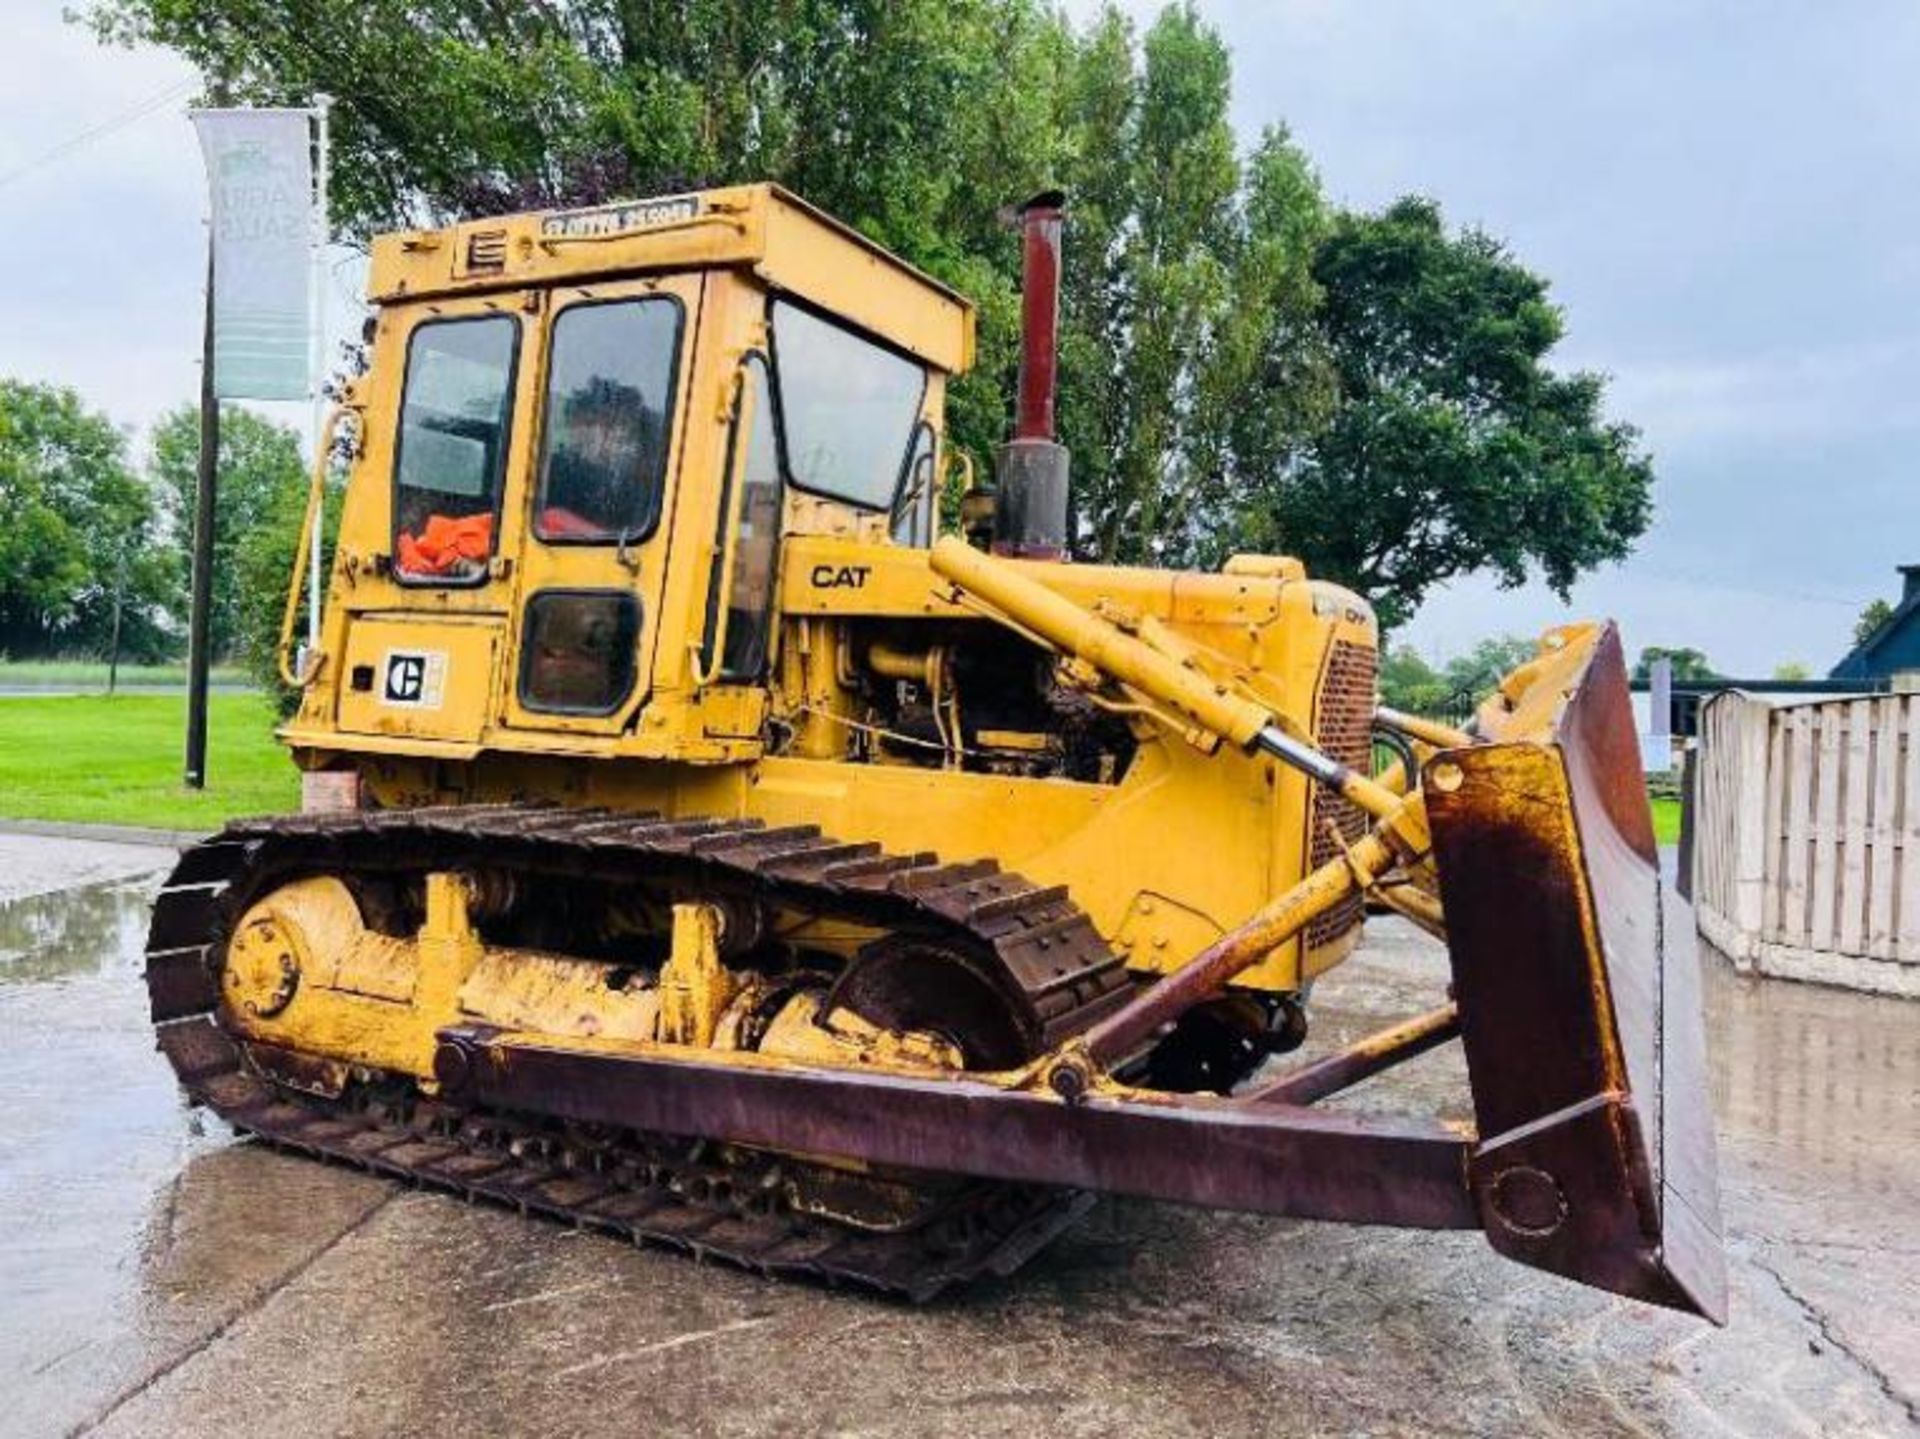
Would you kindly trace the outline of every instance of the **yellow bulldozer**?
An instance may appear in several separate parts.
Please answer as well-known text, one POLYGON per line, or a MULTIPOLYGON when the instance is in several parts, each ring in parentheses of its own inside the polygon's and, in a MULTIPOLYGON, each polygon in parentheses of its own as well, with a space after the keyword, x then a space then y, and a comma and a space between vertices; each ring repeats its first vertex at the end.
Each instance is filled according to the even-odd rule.
POLYGON ((350 457, 337 540, 310 642, 292 647, 301 571, 291 577, 282 665, 300 700, 282 735, 304 776, 301 814, 238 823, 186 852, 154 905, 146 972, 159 1043, 191 1099, 271 1144, 774 1273, 856 1284, 915 1299, 1022 1263, 1106 1192, 1278 1215, 1483 1232, 1504 1255, 1620 1294, 1720 1318, 1725 1285, 1694 960, 1661 883, 1618 638, 1606 625, 1556 629, 1461 730, 1380 708, 1370 607, 1287 557, 1238 555, 1213 574, 1068 563, 1067 457, 1052 424, 1062 199, 1043 194, 1021 209, 1024 331, 1016 425, 987 484, 945 436, 945 387, 973 358, 970 303, 777 186, 756 185, 389 235, 372 245, 368 372, 347 386, 316 469, 306 524, 320 524, 329 453, 350 457), (1312 984, 1355 949, 1370 901, 1445 939, 1453 980, 1427 1013, 1309 1063, 1278 1059, 1304 1040, 1312 984), (1320 1103, 1438 1044, 1463 1045, 1472 1123, 1320 1103), (1404 757, 1374 772, 1378 726, 1404 757))

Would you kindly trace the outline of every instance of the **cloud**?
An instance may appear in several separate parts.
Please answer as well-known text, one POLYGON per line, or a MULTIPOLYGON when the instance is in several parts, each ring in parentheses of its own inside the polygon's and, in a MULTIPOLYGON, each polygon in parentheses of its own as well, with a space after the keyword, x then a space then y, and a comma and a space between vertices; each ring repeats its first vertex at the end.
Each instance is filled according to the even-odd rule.
MULTIPOLYGON (((1872 590, 1854 598, 1795 588, 1794 576, 1777 578, 1772 589, 1653 571, 1644 567, 1604 570, 1580 582, 1566 604, 1540 584, 1502 591, 1486 576, 1469 577, 1438 590, 1396 638, 1437 659, 1459 654, 1490 634, 1536 635, 1553 626, 1576 620, 1610 619, 1619 624, 1629 657, 1650 645, 1701 647, 1719 671, 1740 678, 1765 678, 1782 662, 1800 661, 1822 675, 1849 650, 1853 623, 1872 590), (1750 622, 1757 613, 1765 613, 1764 626, 1750 622)), ((1897 589, 1897 578, 1890 573, 1879 590, 1891 596, 1897 589)))
POLYGON ((1631 419, 1666 447, 1697 447, 1726 442, 1745 444, 1826 436, 1842 431, 1858 439, 1881 434, 1910 442, 1920 425, 1920 338, 1880 340, 1707 359, 1639 360, 1616 372, 1609 399, 1612 410, 1631 419))

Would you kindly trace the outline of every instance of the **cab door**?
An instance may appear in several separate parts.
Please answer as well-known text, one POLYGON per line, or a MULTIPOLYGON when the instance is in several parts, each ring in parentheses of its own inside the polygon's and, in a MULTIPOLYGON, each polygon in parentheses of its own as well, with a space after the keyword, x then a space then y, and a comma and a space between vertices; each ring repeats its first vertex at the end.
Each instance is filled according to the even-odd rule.
POLYGON ((650 688, 653 638, 666 576, 670 519, 687 431, 703 281, 697 275, 554 289, 551 293, 521 536, 516 626, 502 708, 503 722, 511 728, 617 734, 633 722, 650 688))

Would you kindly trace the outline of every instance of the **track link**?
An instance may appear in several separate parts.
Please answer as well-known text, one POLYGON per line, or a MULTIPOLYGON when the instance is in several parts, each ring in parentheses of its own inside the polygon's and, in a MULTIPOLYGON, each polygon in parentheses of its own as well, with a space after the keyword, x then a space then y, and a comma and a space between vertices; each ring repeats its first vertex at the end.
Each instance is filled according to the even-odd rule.
POLYGON ((741 886, 779 905, 870 925, 967 953, 1016 1000, 1037 1050, 1079 1031, 1126 999, 1131 986, 1122 965, 1062 889, 1039 887, 988 862, 944 864, 931 854, 890 855, 875 844, 834 841, 813 826, 769 827, 757 821, 686 820, 530 805, 484 805, 241 821, 185 853, 154 905, 146 972, 158 1041, 188 1095, 242 1131, 291 1150, 774 1275, 849 1283, 919 1302, 979 1274, 1008 1274, 1083 1213, 1091 1199, 1071 1192, 975 1182, 954 1185, 947 1200, 907 1230, 861 1231, 767 1203, 769 1167, 796 1162, 755 1152, 724 1150, 716 1162, 704 1141, 645 1134, 583 1135, 545 1117, 462 1110, 412 1095, 403 1080, 373 1075, 335 1100, 295 1092, 271 1081, 219 1025, 220 961, 230 929, 257 897, 303 873, 399 873, 477 865, 519 873, 632 881, 638 874, 701 888, 741 886))

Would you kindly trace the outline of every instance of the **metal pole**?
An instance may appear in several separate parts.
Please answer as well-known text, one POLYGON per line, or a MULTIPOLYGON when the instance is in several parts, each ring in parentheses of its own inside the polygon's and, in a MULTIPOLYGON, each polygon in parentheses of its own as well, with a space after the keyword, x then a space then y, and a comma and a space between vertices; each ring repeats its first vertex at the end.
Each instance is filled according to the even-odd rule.
POLYGON ((1662 655, 1651 664, 1649 678, 1649 721, 1643 747, 1643 767, 1650 773, 1669 773, 1672 768, 1672 699, 1673 669, 1671 658, 1662 655))
POLYGON ((1242 1101, 1255 1104, 1307 1105, 1344 1090, 1458 1036, 1460 1029, 1458 1006, 1450 1001, 1440 1007, 1369 1036, 1350 1046, 1236 1095, 1242 1101))
POLYGON ((107 693, 110 697, 115 693, 117 685, 117 669, 120 652, 128 541, 123 535, 117 554, 114 601, 113 606, 107 693))
POLYGON ((210 658, 210 615, 219 438, 219 415, 214 372, 214 235, 209 227, 201 370, 199 451, 193 536, 189 636, 185 783, 189 788, 204 789, 207 745, 207 695, 210 658))
MULTIPOLYGON (((318 452, 324 440, 326 399, 324 391, 327 363, 326 314, 326 249, 328 230, 329 119, 332 97, 322 94, 314 96, 316 128, 316 158, 312 295, 311 301, 313 414, 312 431, 315 464, 324 473, 326 457, 318 452)), ((321 510, 312 528, 309 554, 308 653, 316 652, 320 646, 323 587, 322 564, 324 517, 324 487, 320 500, 321 510)), ((299 668, 305 674, 304 661, 299 668)))

